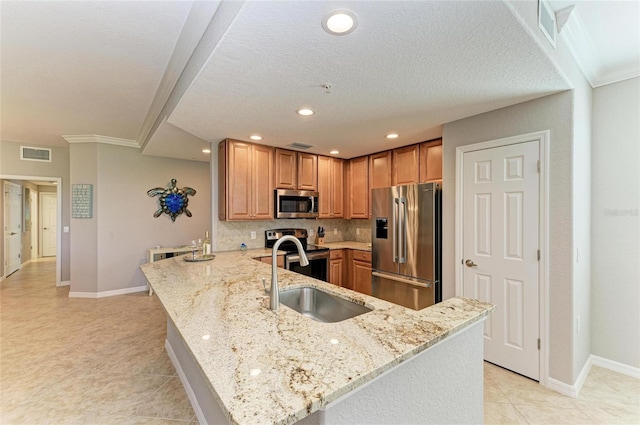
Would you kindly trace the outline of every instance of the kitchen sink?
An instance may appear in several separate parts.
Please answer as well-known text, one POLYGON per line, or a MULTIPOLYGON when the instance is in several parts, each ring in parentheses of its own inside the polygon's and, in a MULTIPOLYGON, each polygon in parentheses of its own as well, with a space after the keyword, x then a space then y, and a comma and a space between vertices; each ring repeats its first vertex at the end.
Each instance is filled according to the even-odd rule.
POLYGON ((327 293, 316 288, 310 287, 302 287, 300 288, 290 289, 281 291, 279 295, 280 303, 285 305, 303 315, 317 321, 329 323, 338 322, 352 318, 373 310, 367 307, 327 293))

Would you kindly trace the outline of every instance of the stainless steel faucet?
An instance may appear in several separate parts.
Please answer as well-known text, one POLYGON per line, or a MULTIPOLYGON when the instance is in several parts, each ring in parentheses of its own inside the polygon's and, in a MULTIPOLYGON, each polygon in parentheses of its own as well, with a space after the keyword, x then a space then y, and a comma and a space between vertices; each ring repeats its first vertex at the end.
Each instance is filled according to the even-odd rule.
POLYGON ((276 312, 279 308, 279 291, 277 277, 277 251, 279 246, 286 241, 293 241, 297 248, 300 258, 300 266, 307 266, 309 262, 302 245, 299 239, 289 234, 278 239, 275 243, 272 249, 272 272, 270 292, 270 309, 276 312))

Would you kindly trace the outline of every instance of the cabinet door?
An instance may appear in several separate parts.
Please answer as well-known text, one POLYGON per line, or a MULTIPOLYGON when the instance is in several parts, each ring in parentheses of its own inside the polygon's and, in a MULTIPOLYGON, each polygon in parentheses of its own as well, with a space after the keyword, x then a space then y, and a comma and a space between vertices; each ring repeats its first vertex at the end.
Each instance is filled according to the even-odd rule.
POLYGON ((369 159, 366 155, 362 157, 354 158, 349 161, 349 200, 350 218, 369 218, 369 159))
POLYGON ((252 208, 252 145, 244 142, 228 140, 227 143, 227 185, 226 189, 227 201, 227 220, 251 220, 253 215, 252 208))
POLYGON ((331 170, 332 198, 332 202, 331 209, 333 218, 340 218, 344 217, 344 160, 336 158, 331 158, 331 170))
POLYGON ((298 161, 297 178, 297 187, 301 190, 306 190, 317 191, 317 156, 312 154, 297 152, 298 161))
POLYGON ((413 145, 393 150, 393 158, 392 162, 393 166, 393 170, 392 181, 393 185, 404 185, 418 183, 419 181, 419 144, 413 145))
POLYGON ((253 158, 252 169, 253 178, 252 185, 253 207, 252 218, 258 220, 270 220, 274 218, 274 173, 273 169, 274 157, 274 148, 261 145, 253 145, 253 158))
POLYGON ((319 208, 318 206, 319 218, 330 218, 332 215, 333 185, 331 172, 332 164, 332 158, 319 155, 317 159, 318 175, 319 208))
POLYGON ((275 187, 282 189, 297 189, 297 156, 295 151, 281 149, 275 148, 275 187))
POLYGON ((438 181, 442 180, 442 139, 423 143, 420 146, 420 183, 425 182, 438 181))
POLYGON ((343 267, 344 261, 342 257, 338 259, 334 259, 330 260, 330 275, 329 282, 338 286, 343 286, 343 267))
POLYGON ((354 283, 354 290, 371 296, 371 263, 364 262, 356 259, 354 259, 352 265, 352 279, 354 283))
POLYGON ((392 169, 391 165, 392 159, 392 151, 386 151, 375 154, 369 156, 370 160, 370 165, 369 169, 370 175, 370 189, 392 186, 392 169))
MULTIPOLYGON (((284 268, 284 256, 282 255, 278 255, 277 258, 276 263, 278 268, 284 268)), ((272 263, 272 257, 270 256, 267 256, 263 257, 259 257, 258 259, 262 262, 271 265, 272 263)))

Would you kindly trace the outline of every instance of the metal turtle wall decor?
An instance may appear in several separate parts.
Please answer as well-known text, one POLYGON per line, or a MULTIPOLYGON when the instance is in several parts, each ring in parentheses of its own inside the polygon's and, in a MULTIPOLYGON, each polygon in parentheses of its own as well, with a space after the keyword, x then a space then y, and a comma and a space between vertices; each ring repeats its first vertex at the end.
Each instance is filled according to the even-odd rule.
POLYGON ((172 221, 175 222, 176 217, 184 213, 189 217, 192 217, 192 213, 187 209, 188 203, 188 196, 193 196, 196 194, 196 190, 190 187, 178 188, 176 186, 177 180, 172 178, 170 187, 166 188, 157 187, 147 191, 147 194, 152 197, 160 195, 159 201, 160 207, 154 214, 154 217, 158 217, 163 213, 169 215, 172 221))

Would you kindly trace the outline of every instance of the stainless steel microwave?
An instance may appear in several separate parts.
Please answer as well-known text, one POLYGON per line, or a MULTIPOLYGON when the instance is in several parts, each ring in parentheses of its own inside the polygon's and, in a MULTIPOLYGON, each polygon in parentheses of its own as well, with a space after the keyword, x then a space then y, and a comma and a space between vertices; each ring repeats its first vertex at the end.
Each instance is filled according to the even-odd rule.
POLYGON ((297 190, 275 189, 275 218, 318 218, 318 192, 297 190))

